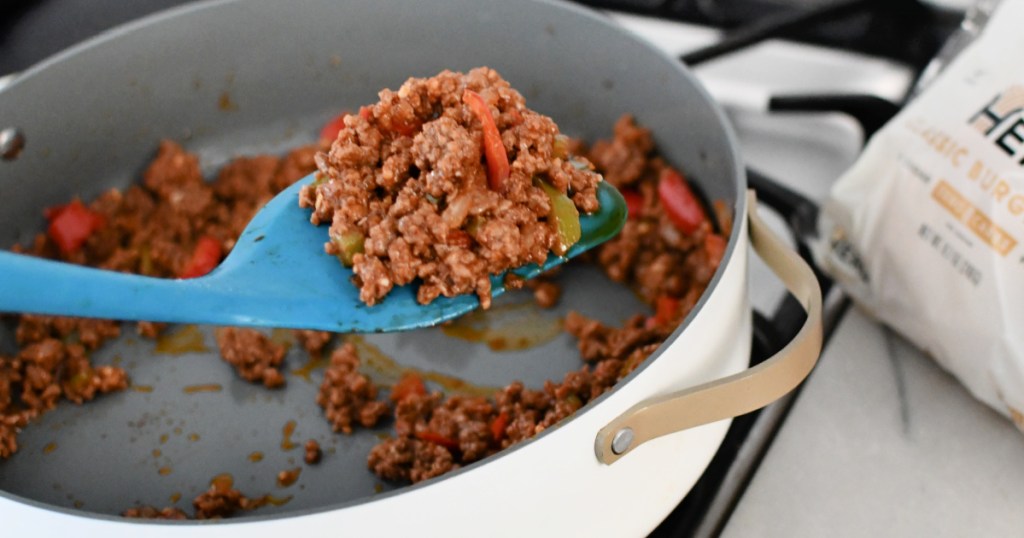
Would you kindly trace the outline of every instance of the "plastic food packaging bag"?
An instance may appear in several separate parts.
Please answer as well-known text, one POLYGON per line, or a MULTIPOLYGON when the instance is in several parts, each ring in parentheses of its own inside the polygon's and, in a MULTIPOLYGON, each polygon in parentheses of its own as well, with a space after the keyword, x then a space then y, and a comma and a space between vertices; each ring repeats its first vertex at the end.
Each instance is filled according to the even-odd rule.
POLYGON ((1024 430, 1024 31, 1024 0, 1006 0, 978 5, 994 12, 976 7, 951 45, 959 53, 941 68, 926 73, 928 82, 902 111, 872 138, 861 157, 834 185, 819 222, 820 241, 815 248, 817 261, 860 306, 922 348, 954 375, 979 399, 1010 418, 1024 430), (976 37, 963 35, 977 29, 977 19, 988 19, 976 37))

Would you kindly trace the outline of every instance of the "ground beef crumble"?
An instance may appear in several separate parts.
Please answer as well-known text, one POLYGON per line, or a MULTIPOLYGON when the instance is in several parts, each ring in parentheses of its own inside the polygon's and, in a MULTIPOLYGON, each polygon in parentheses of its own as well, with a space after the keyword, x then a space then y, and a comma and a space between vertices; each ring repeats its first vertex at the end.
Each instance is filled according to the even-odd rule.
POLYGON ((325 416, 336 432, 352 433, 354 425, 360 425, 367 428, 375 426, 380 419, 388 414, 390 410, 386 402, 377 400, 378 388, 368 377, 358 371, 360 360, 355 347, 350 343, 346 343, 333 351, 317 397, 317 404, 324 409, 325 416))
POLYGON ((311 439, 304 444, 304 460, 306 464, 313 465, 319 463, 322 458, 322 451, 318 441, 311 439))
POLYGON ((387 480, 414 483, 444 474, 458 467, 450 451, 441 445, 408 437, 399 437, 385 440, 372 448, 368 457, 369 468, 380 477, 387 480))
POLYGON ((713 229, 711 221, 706 217, 692 233, 682 233, 672 222, 659 202, 658 184, 664 174, 675 171, 656 155, 649 130, 636 125, 632 117, 624 116, 616 123, 614 140, 607 142, 598 142, 588 154, 608 181, 627 195, 634 194, 641 200, 639 213, 630 215, 619 235, 598 247, 596 255, 598 263, 613 280, 630 284, 647 302, 655 303, 659 297, 674 297, 681 303, 672 317, 677 322, 694 306, 713 276, 721 255, 716 258, 710 245, 724 245, 724 238, 713 229))
POLYGON ((552 281, 541 277, 537 277, 526 282, 526 286, 532 290, 535 302, 539 306, 543 308, 552 308, 556 306, 561 296, 561 289, 559 285, 552 281))
POLYGON ((0 416, 0 458, 8 458, 18 450, 17 437, 18 432, 35 416, 35 412, 28 410, 17 412, 6 412, 0 416))
POLYGON ((325 331, 307 330, 293 330, 296 339, 301 346, 312 356, 320 356, 323 350, 333 337, 333 333, 325 331))
POLYGON ((124 390, 129 385, 125 370, 111 366, 94 366, 83 343, 66 343, 72 333, 82 328, 77 340, 94 348, 105 338, 115 336, 117 332, 102 324, 67 318, 61 323, 55 321, 61 318, 34 316, 19 325, 15 338, 22 347, 14 357, 0 356, 0 459, 10 457, 18 448, 17 433, 40 414, 53 409, 62 398, 78 404, 91 400, 99 394, 124 390), (61 335, 63 329, 65 340, 52 337, 61 335))
POLYGON ((94 350, 101 346, 105 341, 120 336, 120 324, 113 321, 96 319, 50 316, 26 314, 20 317, 15 336, 16 342, 20 345, 24 345, 38 342, 47 338, 56 338, 66 341, 70 340, 75 341, 90 350, 94 350))
POLYGON ((193 506, 195 510, 195 519, 210 519, 228 517, 240 510, 247 510, 257 507, 258 502, 246 496, 233 486, 233 480, 227 477, 214 477, 208 490, 196 497, 193 501, 193 506))
POLYGON ((279 388, 285 384, 285 378, 280 369, 287 350, 283 345, 274 342, 261 332, 251 329, 229 327, 218 329, 216 336, 221 357, 234 367, 239 376, 251 382, 258 382, 269 388, 279 388))
POLYGON ((167 507, 160 509, 150 506, 143 506, 130 508, 122 512, 123 517, 131 518, 177 520, 195 519, 199 520, 210 519, 217 519, 230 517, 239 511, 254 510, 266 504, 268 496, 260 498, 250 498, 234 487, 233 480, 230 475, 219 475, 212 480, 208 489, 193 499, 194 516, 190 518, 183 510, 175 507, 167 507))
MULTIPOLYGON (((280 190, 315 170, 314 154, 321 148, 317 145, 301 147, 281 158, 269 156, 237 159, 223 168, 212 182, 203 181, 197 158, 172 141, 164 141, 144 172, 142 182, 123 190, 111 189, 85 206, 104 223, 75 251, 62 252, 53 236, 40 232, 28 245, 14 245, 13 251, 102 268, 160 277, 178 277, 188 262, 200 237, 213 237, 226 253, 258 208, 280 190)), ((17 318, 14 338, 20 349, 14 356, 0 356, 0 460, 17 452, 17 433, 39 415, 55 407, 62 399, 81 404, 100 394, 126 389, 128 381, 125 371, 115 366, 94 366, 88 354, 122 333, 120 321, 23 314, 17 318)), ((139 321, 136 332, 148 338, 156 338, 167 324, 139 321)), ((265 368, 259 381, 276 384, 276 377, 265 368)))
POLYGON ((397 91, 381 90, 379 102, 347 117, 329 152, 316 155, 320 180, 302 190, 299 204, 312 209, 312 224, 330 223, 330 240, 324 248, 352 266, 361 300, 373 306, 394 287, 419 282, 417 300, 425 305, 441 295, 477 294, 484 309, 490 305, 491 287, 489 276, 530 262, 543 263, 550 251, 563 252, 556 219, 552 218, 552 197, 541 187, 541 181, 561 195, 570 197, 580 211, 589 213, 599 209, 595 190, 600 179, 581 158, 575 163, 568 154, 568 143, 551 119, 526 108, 524 100, 494 69, 478 68, 464 74, 445 71, 432 78, 410 78, 397 91), (509 169, 507 176, 496 185, 485 122, 493 122, 509 169), (484 122, 465 97, 473 92, 484 101, 489 117, 484 122))
POLYGON ((291 469, 280 471, 277 476, 277 483, 278 487, 289 487, 297 481, 301 473, 302 469, 301 467, 297 467, 291 469))
POLYGON ((136 323, 136 332, 141 336, 151 339, 157 339, 169 325, 166 323, 162 323, 145 321, 141 321, 136 323))
POLYGON ((183 510, 173 507, 168 507, 161 509, 149 506, 143 506, 139 507, 126 509, 122 514, 125 518, 150 519, 175 520, 185 520, 189 518, 183 510))

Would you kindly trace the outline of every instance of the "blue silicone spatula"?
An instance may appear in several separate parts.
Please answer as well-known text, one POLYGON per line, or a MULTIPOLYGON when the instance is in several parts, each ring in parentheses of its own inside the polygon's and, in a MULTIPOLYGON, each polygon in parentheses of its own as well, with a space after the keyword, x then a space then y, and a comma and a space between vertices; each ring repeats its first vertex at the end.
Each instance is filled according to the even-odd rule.
MULTIPOLYGON (((263 327, 300 328, 344 332, 383 332, 407 330, 435 325, 478 308, 478 299, 471 295, 437 299, 427 305, 418 304, 414 286, 397 287, 377 305, 367 306, 359 300, 358 289, 351 283, 352 271, 322 249, 328 238, 328 226, 313 227, 309 222, 309 211, 298 206, 299 188, 315 180, 312 174, 283 191, 255 215, 224 262, 206 276, 190 279, 163 279, 102 270, 0 251, 0 311, 115 319, 263 327)), ((563 256, 550 255, 542 267, 532 264, 512 271, 527 279, 560 264, 615 236, 623 226, 627 212, 623 196, 606 182, 601 182, 598 191, 600 211, 581 217, 582 238, 563 256)), ((492 276, 494 297, 504 292, 501 276, 492 276)))

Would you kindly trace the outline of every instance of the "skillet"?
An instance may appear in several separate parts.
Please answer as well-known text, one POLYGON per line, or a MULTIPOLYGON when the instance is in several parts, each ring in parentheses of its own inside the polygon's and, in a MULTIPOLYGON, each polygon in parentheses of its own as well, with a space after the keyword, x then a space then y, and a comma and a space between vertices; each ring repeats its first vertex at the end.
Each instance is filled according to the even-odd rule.
MULTIPOLYGON (((398 489, 377 480, 365 469, 365 455, 378 440, 373 431, 347 436, 332 435, 314 402, 320 373, 289 377, 286 390, 274 393, 238 380, 211 350, 158 354, 153 343, 128 335, 94 355, 97 363, 119 363, 128 369, 134 385, 154 389, 110 395, 82 407, 64 405, 28 427, 21 436, 22 451, 0 465, 0 520, 14 522, 14 529, 133 535, 145 527, 146 534, 196 536, 226 525, 267 536, 282 532, 390 534, 428 530, 456 535, 521 533, 536 530, 622 536, 648 532, 682 497, 710 460, 728 425, 723 419, 767 404, 797 384, 814 364, 820 339, 813 281, 761 231, 748 230, 745 179, 732 132, 719 108, 684 67, 609 22, 580 8, 547 1, 448 0, 424 8, 420 2, 222 0, 185 6, 121 27, 36 65, 0 93, 0 118, 24 132, 27 147, 19 159, 0 165, 0 216, 0 244, 25 241, 42 226, 41 209, 78 195, 86 199, 136 180, 162 137, 177 140, 197 154, 208 174, 234 156, 278 152, 312 140, 323 119, 374 100, 378 89, 398 86, 405 78, 489 64, 524 94, 530 106, 555 118, 567 133, 590 140, 609 136, 612 123, 624 112, 651 128, 664 156, 687 172, 709 199, 723 200, 737 217, 721 268, 700 302, 669 340, 633 374, 563 424, 522 445, 434 481, 398 489), (785 278, 812 312, 798 340, 756 370, 694 391, 685 389, 742 370, 749 354, 750 318, 746 286, 747 244, 751 240, 791 276, 785 278), (289 500, 216 525, 128 523, 113 515, 137 503, 164 506, 177 496, 182 507, 220 473, 230 473, 241 491, 289 500), (294 487, 280 490, 273 481, 278 471, 300 465, 300 450, 282 450, 286 426, 294 421, 293 441, 315 438, 328 450, 323 464, 305 469, 294 487), (222 387, 216 392, 185 392, 202 385, 222 387), (707 423, 684 432, 658 435, 707 423)), ((574 344, 566 334, 521 352, 497 352, 429 330, 405 334, 362 336, 362 341, 403 366, 450 375, 484 391, 519 378, 534 388, 581 365, 574 344)), ((574 267, 562 276, 567 291, 558 310, 534 313, 543 325, 574 309, 612 325, 645 308, 630 291, 611 283, 591 267, 574 267)), ((10 331, 0 338, 2 352, 13 351, 10 331)), ((202 327, 206 347, 212 349, 211 327, 202 327)), ((302 362, 296 350, 287 360, 295 368, 302 362)))

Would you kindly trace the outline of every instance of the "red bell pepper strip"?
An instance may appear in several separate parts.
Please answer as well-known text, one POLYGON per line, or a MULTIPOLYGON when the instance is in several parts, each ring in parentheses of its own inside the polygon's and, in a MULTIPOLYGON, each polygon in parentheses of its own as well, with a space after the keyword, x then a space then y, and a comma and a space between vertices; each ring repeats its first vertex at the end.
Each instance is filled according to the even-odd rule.
POLYGON ((420 130, 421 126, 418 122, 418 120, 409 121, 399 120, 392 118, 391 129, 400 135, 412 137, 420 130))
POLYGON ((488 170, 488 184, 491 189, 498 192, 503 192, 505 180, 510 176, 510 166, 500 134, 491 111, 481 95, 467 88, 461 98, 481 123, 483 130, 484 152, 488 170))
POLYGON ((446 244, 457 247, 466 248, 471 246, 473 238, 471 234, 462 230, 452 230, 447 233, 446 244))
POLYGON ((704 248, 710 264, 716 267, 718 267, 723 257, 726 246, 726 240, 721 236, 710 232, 705 238, 704 248))
POLYGON ((105 220, 102 214, 95 212, 88 208, 79 200, 75 199, 69 204, 48 209, 45 216, 49 219, 48 235, 57 245, 61 253, 70 254, 79 250, 93 233, 104 226, 105 220))
POLYGON ((202 236, 198 240, 192 255, 179 277, 183 279, 194 278, 204 276, 214 269, 218 264, 223 254, 221 244, 217 239, 209 236, 202 236))
POLYGON ((495 442, 500 442, 505 437, 506 429, 508 425, 509 419, 507 412, 503 411, 493 419, 490 424, 490 431, 495 442))
POLYGON ((627 219, 636 219, 641 217, 643 213, 643 198, 641 194, 632 189, 625 188, 619 190, 624 199, 627 207, 627 219))
POLYGON ((419 430, 414 433, 415 437, 420 440, 436 444, 442 446, 451 450, 458 449, 459 445, 457 441, 430 430, 419 430))
POLYGON ((702 222, 706 219, 703 208, 681 175, 672 169, 667 168, 662 172, 658 185, 659 199, 669 218, 681 232, 689 234, 697 230, 702 222))
POLYGON ((666 325, 674 320, 678 314, 680 309, 680 299, 667 295, 662 295, 656 298, 654 319, 656 324, 661 325, 666 325))
POLYGON ((349 113, 341 113, 326 123, 322 128, 320 134, 320 139, 323 141, 333 142, 337 137, 340 130, 345 126, 344 121, 348 114, 349 113))
POLYGON ((392 388, 390 398, 393 402, 398 402, 413 394, 420 395, 426 394, 426 388, 422 379, 416 373, 410 372, 405 372, 392 388))

